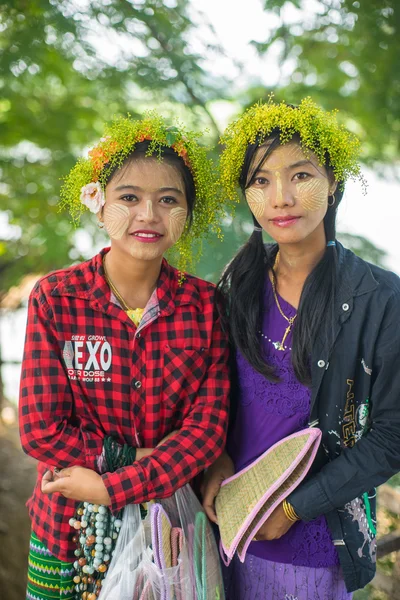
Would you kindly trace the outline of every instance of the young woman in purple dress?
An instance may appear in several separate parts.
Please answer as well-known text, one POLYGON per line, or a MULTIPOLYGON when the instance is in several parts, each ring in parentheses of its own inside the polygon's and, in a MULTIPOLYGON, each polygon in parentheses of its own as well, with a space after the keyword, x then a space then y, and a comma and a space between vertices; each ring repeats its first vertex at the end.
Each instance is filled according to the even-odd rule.
POLYGON ((235 557, 227 572, 227 600, 348 600, 353 591, 366 585, 375 574, 376 550, 375 488, 400 469, 400 374, 397 366, 400 344, 399 327, 395 327, 400 309, 399 277, 367 263, 336 241, 336 215, 347 178, 362 178, 357 161, 358 140, 337 124, 335 113, 326 113, 307 98, 297 107, 271 102, 253 106, 229 127, 222 140, 226 146, 221 158, 221 177, 227 196, 233 196, 239 186, 252 213, 255 228, 249 240, 227 267, 219 286, 227 301, 227 318, 236 355, 236 396, 233 400, 232 421, 226 451, 207 472, 203 490, 204 506, 210 519, 217 523, 214 502, 222 481, 250 464, 279 440, 310 425, 322 430, 322 445, 309 475, 271 515, 250 544, 244 564, 235 557), (263 245, 263 230, 275 243, 263 245))

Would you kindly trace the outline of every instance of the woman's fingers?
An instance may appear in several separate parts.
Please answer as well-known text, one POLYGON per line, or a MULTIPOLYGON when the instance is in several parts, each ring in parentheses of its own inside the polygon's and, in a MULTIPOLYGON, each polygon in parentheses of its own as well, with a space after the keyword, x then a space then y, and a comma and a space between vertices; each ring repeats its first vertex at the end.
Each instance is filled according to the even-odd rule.
POLYGON ((59 488, 60 485, 58 480, 54 480, 53 475, 53 474, 50 470, 45 472, 42 479, 41 484, 41 491, 45 494, 50 494, 55 492, 60 491, 59 488))
POLYGON ((53 471, 53 480, 55 481, 62 478, 67 477, 69 477, 71 473, 71 468, 60 469, 58 468, 54 468, 53 471))
POLYGON ((60 484, 64 483, 61 481, 66 478, 71 476, 72 470, 79 467, 73 467, 62 469, 58 469, 56 466, 53 471, 49 470, 44 473, 41 484, 41 489, 43 493, 48 494, 56 492, 60 492, 63 490, 60 484))
POLYGON ((215 510, 215 499, 219 492, 221 484, 220 480, 210 480, 204 485, 203 503, 203 507, 209 519, 214 523, 218 524, 218 519, 215 510))

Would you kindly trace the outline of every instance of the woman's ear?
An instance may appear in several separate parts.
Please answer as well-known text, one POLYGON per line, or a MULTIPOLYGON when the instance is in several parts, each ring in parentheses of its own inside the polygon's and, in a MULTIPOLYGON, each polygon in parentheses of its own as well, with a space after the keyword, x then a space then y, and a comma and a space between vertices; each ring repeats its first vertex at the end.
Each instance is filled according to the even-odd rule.
POLYGON ((96 216, 97 216, 99 222, 103 222, 104 205, 103 205, 98 212, 96 216))
POLYGON ((336 191, 338 184, 337 180, 333 176, 329 177, 329 196, 332 196, 336 191))
POLYGON ((104 221, 103 217, 104 209, 104 205, 103 205, 96 215, 98 220, 98 226, 101 230, 104 226, 104 221))

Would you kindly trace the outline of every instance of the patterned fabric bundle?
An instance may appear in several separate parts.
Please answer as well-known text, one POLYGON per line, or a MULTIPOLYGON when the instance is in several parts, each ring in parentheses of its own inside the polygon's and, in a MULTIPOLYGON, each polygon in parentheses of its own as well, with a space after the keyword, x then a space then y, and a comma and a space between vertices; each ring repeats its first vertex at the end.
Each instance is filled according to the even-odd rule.
POLYGON ((32 532, 30 542, 30 549, 28 561, 29 565, 28 573, 27 600, 42 600, 46 599, 57 600, 72 600, 74 597, 74 590, 75 586, 73 581, 74 571, 72 564, 60 561, 51 554, 44 544, 32 532))
MULTIPOLYGON (((172 566, 172 550, 171 539, 172 529, 170 520, 167 514, 161 505, 156 503, 151 506, 150 512, 152 540, 152 544, 154 555, 154 562, 161 572, 166 575, 172 566)), ((173 594, 172 588, 168 583, 168 576, 161 579, 162 586, 160 592, 160 600, 170 600, 173 594)))
POLYGON ((310 468, 317 452, 321 437, 321 430, 314 428, 308 428, 284 438, 269 449, 250 465, 238 473, 223 482, 216 500, 216 510, 221 536, 221 546, 227 557, 226 564, 229 564, 237 550, 239 559, 244 562, 248 546, 257 532, 273 511, 301 482, 310 468))
POLYGON ((143 521, 140 517, 138 505, 128 505, 125 510, 121 530, 110 566, 98 600, 224 600, 223 583, 217 547, 211 527, 202 508, 190 486, 186 485, 169 498, 149 503, 149 513, 143 521))

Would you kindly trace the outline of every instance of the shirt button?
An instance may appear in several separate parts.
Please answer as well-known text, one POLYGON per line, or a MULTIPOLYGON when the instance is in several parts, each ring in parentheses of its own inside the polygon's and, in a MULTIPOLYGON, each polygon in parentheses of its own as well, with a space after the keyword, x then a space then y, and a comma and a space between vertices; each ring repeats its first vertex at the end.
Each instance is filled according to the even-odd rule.
POLYGON ((348 311, 349 309, 349 305, 348 303, 344 303, 342 306, 342 310, 344 311, 348 311))
POLYGON ((134 383, 136 389, 140 389, 142 385, 143 384, 139 381, 135 381, 135 385, 134 383))
POLYGON ((326 364, 324 360, 319 360, 317 364, 318 366, 318 367, 322 368, 325 367, 325 363, 326 364))
POLYGON ((140 332, 136 333, 135 337, 137 338, 135 339, 139 339, 141 336, 141 335, 140 332))

